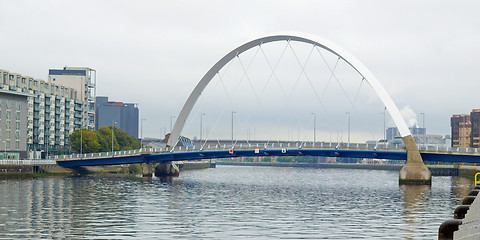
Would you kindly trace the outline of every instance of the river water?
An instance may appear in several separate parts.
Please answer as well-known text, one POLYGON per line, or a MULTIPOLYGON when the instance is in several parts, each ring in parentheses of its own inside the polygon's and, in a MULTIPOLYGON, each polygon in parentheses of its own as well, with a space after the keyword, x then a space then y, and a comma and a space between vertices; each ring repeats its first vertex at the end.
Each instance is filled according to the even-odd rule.
POLYGON ((453 211, 472 186, 472 182, 461 177, 433 177, 432 187, 422 186, 399 186, 397 171, 260 167, 217 166, 217 168, 182 172, 180 177, 167 180, 156 179, 144 180, 105 176, 79 176, 0 180, 0 239, 221 239, 436 239, 439 225, 445 220, 453 217, 453 211))

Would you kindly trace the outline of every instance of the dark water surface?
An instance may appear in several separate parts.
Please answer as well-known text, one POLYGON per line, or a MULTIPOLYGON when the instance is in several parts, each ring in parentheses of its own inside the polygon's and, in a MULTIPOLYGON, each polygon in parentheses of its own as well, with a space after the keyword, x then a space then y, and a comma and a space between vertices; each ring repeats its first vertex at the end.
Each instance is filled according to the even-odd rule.
POLYGON ((460 177, 434 177, 432 186, 398 186, 398 172, 390 171, 257 167, 242 167, 218 166, 217 168, 182 172, 180 177, 165 182, 156 178, 146 181, 123 178, 93 176, 40 178, 36 179, 0 180, 0 239, 218 239, 436 239, 439 225, 445 220, 453 217, 453 210, 472 186, 472 182, 460 177))

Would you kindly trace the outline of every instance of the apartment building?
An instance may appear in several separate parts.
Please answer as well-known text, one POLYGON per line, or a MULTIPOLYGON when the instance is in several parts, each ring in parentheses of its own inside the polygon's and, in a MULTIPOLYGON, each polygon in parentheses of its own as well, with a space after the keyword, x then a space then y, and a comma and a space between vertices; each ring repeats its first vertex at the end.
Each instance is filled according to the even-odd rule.
POLYGON ((81 115, 82 117, 82 122, 87 123, 83 127, 91 130, 95 130, 95 110, 96 88, 96 70, 86 67, 65 67, 62 69, 50 69, 48 79, 50 83, 67 87, 75 89, 78 95, 77 99, 83 102, 81 115))
POLYGON ((471 121, 471 116, 467 114, 456 114, 451 117, 451 121, 452 147, 460 147, 464 148, 473 146, 472 145, 472 129, 473 121, 471 121))
MULTIPOLYGON (((88 95, 92 90, 90 89, 80 93, 76 87, 72 85, 66 86, 56 79, 49 82, 22 75, 17 73, 11 73, 5 70, 0 70, 0 118, 7 120, 10 111, 10 120, 9 124, 0 122, 0 132, 4 134, 0 137, 0 141, 6 141, 3 145, 0 142, 0 149, 7 153, 16 154, 21 158, 35 156, 27 156, 27 152, 36 152, 41 151, 51 153, 64 153, 69 151, 68 146, 68 136, 76 129, 82 127, 90 127, 94 120, 90 121, 90 104, 83 101, 90 99, 88 95)), ((58 79, 63 79, 69 76, 66 73, 58 79)), ((91 89, 92 84, 87 83, 91 89)))

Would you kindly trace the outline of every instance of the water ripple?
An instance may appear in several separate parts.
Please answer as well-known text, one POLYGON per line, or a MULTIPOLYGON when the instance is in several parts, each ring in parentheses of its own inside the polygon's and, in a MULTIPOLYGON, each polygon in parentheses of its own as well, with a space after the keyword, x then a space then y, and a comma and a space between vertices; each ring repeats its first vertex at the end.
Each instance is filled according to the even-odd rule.
POLYGON ((471 182, 459 177, 434 177, 432 187, 422 186, 398 186, 398 172, 387 171, 256 167, 236 167, 220 166, 215 169, 183 172, 180 177, 165 181, 156 178, 145 182, 122 178, 91 176, 4 180, 0 182, 0 239, 157 239, 171 238, 184 239, 432 239, 437 237, 438 226, 445 220, 452 217, 453 210, 471 187, 471 182))

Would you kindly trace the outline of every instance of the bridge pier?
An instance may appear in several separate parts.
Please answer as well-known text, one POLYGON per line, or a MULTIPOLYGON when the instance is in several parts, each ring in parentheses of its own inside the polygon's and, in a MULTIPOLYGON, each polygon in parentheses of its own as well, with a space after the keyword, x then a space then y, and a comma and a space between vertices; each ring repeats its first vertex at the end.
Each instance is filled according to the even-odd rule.
POLYGON ((166 162, 158 164, 155 168, 155 175, 156 177, 179 176, 180 170, 178 166, 173 162, 166 162))
POLYGON ((421 156, 418 148, 411 134, 402 138, 406 148, 407 152, 407 162, 400 171, 399 176, 399 184, 414 185, 431 185, 431 179, 432 175, 430 171, 426 165, 425 165, 421 156))
POLYGON ((150 163, 143 163, 142 166, 142 173, 143 177, 152 177, 152 176, 154 172, 154 164, 150 163))

